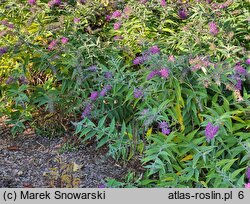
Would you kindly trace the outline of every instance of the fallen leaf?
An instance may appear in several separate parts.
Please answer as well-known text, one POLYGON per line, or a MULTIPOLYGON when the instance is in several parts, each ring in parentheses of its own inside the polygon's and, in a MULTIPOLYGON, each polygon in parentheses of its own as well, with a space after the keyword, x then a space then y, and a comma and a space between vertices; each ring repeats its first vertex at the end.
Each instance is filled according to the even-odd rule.
POLYGON ((10 146, 6 148, 10 151, 20 151, 20 148, 17 146, 10 146))
POLYGON ((74 162, 73 165, 73 172, 75 172, 82 168, 83 166, 84 165, 79 165, 74 162))
POLYGON ((188 161, 192 159, 193 159, 193 155, 189 154, 191 155, 188 155, 181 160, 182 161, 188 161))

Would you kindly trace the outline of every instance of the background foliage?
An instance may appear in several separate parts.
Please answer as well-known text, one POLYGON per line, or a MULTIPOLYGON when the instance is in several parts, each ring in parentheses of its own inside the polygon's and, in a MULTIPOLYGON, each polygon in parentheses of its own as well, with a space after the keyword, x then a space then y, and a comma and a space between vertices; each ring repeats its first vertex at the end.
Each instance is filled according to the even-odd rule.
POLYGON ((145 170, 142 176, 132 172, 122 181, 109 180, 106 186, 119 187, 241 187, 247 182, 245 173, 249 165, 250 137, 250 108, 249 41, 250 37, 249 14, 249 0, 209 1, 202 0, 194 1, 128 0, 79 0, 58 1, 34 0, 1 0, 0 13, 0 115, 8 117, 6 123, 12 124, 12 132, 15 137, 29 126, 34 127, 39 134, 51 137, 61 135, 66 131, 74 129, 74 134, 83 142, 95 139, 98 148, 108 144, 110 154, 114 159, 127 161, 137 158, 142 164, 145 170), (219 129, 209 138, 208 128, 210 123, 219 129))

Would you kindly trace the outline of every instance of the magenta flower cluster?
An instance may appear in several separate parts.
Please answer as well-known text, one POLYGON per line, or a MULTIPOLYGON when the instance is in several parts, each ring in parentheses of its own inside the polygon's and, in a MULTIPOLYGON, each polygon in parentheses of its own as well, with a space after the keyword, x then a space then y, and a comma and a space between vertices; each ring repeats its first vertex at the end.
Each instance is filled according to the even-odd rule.
POLYGON ((166 7, 166 0, 161 0, 161 5, 162 7, 166 7))
POLYGON ((50 51, 54 49, 57 44, 57 41, 56 40, 52 40, 49 45, 48 48, 50 51))
POLYGON ((217 35, 219 31, 217 26, 215 22, 210 22, 209 25, 210 33, 215 36, 216 35, 217 35))
POLYGON ((250 65, 250 59, 249 57, 246 61, 246 64, 249 65, 250 65))
POLYGON ((74 18, 74 20, 73 20, 75 24, 80 23, 80 18, 74 18))
POLYGON ((246 171, 246 177, 250 183, 250 167, 248 167, 246 171))
POLYGON ((212 140, 215 136, 217 133, 219 129, 219 126, 215 126, 210 122, 209 121, 205 129, 205 135, 207 139, 208 140, 212 140))
POLYGON ((111 17, 111 19, 115 19, 120 18, 122 14, 121 11, 117 10, 115 11, 114 11, 111 17))
POLYGON ((169 73, 169 69, 167 68, 162 68, 159 72, 160 76, 166 79, 167 77, 168 79, 169 73))
POLYGON ((61 41, 62 43, 63 44, 67 44, 69 40, 67 37, 62 37, 61 41))
POLYGON ((118 22, 114 23, 114 30, 119 30, 122 24, 121 22, 118 22))
POLYGON ((28 4, 33 5, 37 4, 36 3, 36 0, 28 0, 28 4))

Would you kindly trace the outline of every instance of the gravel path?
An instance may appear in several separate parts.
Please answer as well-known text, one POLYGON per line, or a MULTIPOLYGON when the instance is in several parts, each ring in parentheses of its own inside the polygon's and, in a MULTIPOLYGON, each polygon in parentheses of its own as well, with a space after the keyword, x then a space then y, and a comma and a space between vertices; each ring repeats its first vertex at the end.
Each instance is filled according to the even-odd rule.
POLYGON ((14 139, 5 135, 9 135, 0 130, 0 187, 88 187, 90 188, 99 186, 104 184, 106 178, 121 178, 126 175, 128 171, 132 169, 131 165, 127 165, 123 166, 117 163, 111 158, 106 156, 107 148, 103 148, 97 151, 96 151, 94 143, 86 146, 80 146, 77 151, 61 152, 62 147, 65 142, 63 138, 55 138, 51 140, 45 137, 40 137, 33 134, 25 134, 14 139))

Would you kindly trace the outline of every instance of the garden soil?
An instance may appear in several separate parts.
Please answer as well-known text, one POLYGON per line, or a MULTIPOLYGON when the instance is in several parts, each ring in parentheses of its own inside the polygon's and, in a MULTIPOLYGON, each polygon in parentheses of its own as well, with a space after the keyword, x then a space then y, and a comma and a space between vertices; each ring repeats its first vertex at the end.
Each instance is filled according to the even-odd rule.
POLYGON ((65 187, 96 188, 104 185, 106 178, 114 178, 120 180, 130 171, 137 171, 139 162, 132 162, 124 164, 120 164, 107 155, 107 146, 97 151, 95 143, 79 146, 77 150, 71 151, 61 151, 65 143, 65 137, 56 138, 50 139, 46 137, 38 136, 31 129, 26 131, 14 139, 11 135, 9 129, 4 126, 3 123, 0 123, 0 187, 14 188, 27 187, 31 188, 46 187, 65 187))

